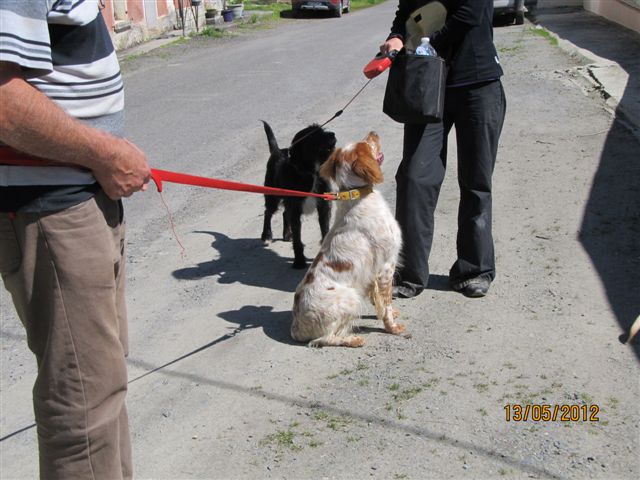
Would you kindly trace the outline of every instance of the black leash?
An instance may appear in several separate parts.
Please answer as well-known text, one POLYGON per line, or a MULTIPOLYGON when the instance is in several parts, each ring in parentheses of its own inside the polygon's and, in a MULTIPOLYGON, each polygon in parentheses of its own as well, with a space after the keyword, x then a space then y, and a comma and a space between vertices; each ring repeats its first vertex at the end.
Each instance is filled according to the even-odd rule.
POLYGON ((313 134, 318 130, 320 130, 329 123, 341 115, 346 109, 360 94, 368 85, 374 78, 370 78, 364 85, 347 103, 343 108, 338 111, 328 120, 321 125, 317 126, 315 129, 308 133, 291 144, 289 148, 293 147, 296 144, 313 134))

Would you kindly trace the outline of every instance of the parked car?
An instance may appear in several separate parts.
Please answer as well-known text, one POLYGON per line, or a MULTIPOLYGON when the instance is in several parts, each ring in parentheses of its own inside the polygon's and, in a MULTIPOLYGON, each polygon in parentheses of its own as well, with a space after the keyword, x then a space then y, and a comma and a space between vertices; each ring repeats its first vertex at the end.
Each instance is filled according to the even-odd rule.
POLYGON ((350 9, 350 0, 291 0, 292 10, 294 16, 300 16, 301 12, 318 11, 331 12, 336 17, 341 17, 343 13, 348 13, 350 9))
POLYGON ((534 11, 537 7, 538 0, 494 0, 493 4, 494 6, 494 17, 501 17, 509 23, 513 22, 515 20, 516 25, 522 25, 524 22, 525 7, 530 12, 534 11))

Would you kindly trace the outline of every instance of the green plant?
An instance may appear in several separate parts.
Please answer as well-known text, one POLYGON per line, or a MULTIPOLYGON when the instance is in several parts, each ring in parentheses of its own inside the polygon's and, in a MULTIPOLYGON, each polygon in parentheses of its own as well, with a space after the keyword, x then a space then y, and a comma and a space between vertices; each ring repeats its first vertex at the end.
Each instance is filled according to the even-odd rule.
POLYGON ((370 7, 378 4, 383 2, 385 0, 352 0, 351 3, 351 7, 350 5, 351 10, 357 10, 370 7))
POLYGON ((223 37, 225 34, 224 30, 213 28, 209 26, 204 28, 203 28, 199 35, 212 38, 219 38, 223 37))
POLYGON ((393 395, 394 400, 399 401, 405 401, 410 399, 414 397, 419 394, 422 390, 422 388, 420 387, 412 387, 414 388, 405 389, 400 392, 393 395))
POLYGON ((294 443, 294 440, 297 434, 291 430, 287 430, 285 431, 278 431, 263 438, 260 443, 263 445, 273 444, 278 448, 287 448, 296 451, 302 448, 294 443))
POLYGON ((540 36, 547 39, 551 45, 556 46, 558 45, 558 41, 557 37, 553 35, 547 30, 539 26, 528 30, 534 35, 540 36))

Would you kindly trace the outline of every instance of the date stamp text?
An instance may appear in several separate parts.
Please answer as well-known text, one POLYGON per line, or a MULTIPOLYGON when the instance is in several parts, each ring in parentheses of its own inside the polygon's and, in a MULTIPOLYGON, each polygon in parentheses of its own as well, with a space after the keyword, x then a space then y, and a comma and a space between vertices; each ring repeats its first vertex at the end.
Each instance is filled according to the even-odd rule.
POLYGON ((536 404, 508 404, 504 406, 506 422, 524 422, 528 421, 557 422, 599 422, 600 407, 596 404, 586 405, 580 405, 564 404, 560 405, 536 404))

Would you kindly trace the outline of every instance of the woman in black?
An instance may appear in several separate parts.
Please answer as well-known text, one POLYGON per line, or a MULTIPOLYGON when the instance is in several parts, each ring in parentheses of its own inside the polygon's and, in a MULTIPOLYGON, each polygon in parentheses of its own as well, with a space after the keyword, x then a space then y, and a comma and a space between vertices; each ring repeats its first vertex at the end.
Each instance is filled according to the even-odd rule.
POLYGON ((389 35, 380 51, 401 50, 409 40, 406 26, 412 12, 429 3, 438 3, 441 11, 447 10, 444 25, 429 35, 431 42, 441 57, 445 58, 448 68, 444 117, 442 122, 425 124, 405 124, 404 133, 403 158, 396 175, 397 187, 396 216, 403 233, 403 267, 397 272, 394 288, 394 297, 409 298, 418 294, 427 286, 429 275, 428 260, 434 234, 434 213, 441 185, 445 174, 448 134, 455 124, 458 159, 458 179, 460 194, 458 216, 457 259, 449 271, 449 281, 451 288, 470 297, 483 297, 495 277, 495 257, 491 230, 492 218, 491 186, 499 139, 504 119, 506 103, 500 78, 503 73, 493 41, 492 17, 493 13, 493 0, 442 0, 438 2, 423 0, 401 0, 389 35))

